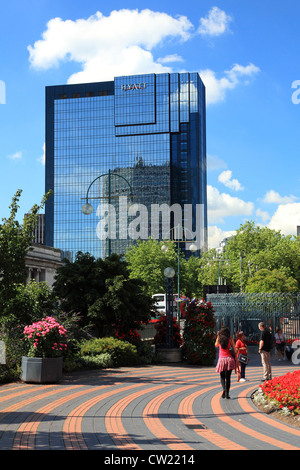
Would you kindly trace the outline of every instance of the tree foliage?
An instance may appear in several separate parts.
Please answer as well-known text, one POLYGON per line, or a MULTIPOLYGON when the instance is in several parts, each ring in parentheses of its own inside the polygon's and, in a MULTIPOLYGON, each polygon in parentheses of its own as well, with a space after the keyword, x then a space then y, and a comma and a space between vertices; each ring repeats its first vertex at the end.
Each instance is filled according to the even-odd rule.
MULTIPOLYGON (((171 266, 175 271, 174 286, 174 293, 177 292, 177 286, 178 280, 177 276, 178 270, 178 247, 176 243, 168 240, 160 242, 152 238, 142 241, 139 240, 137 244, 129 248, 125 255, 130 272, 130 277, 141 279, 145 284, 146 292, 151 295, 164 292, 165 288, 164 269, 171 266), (167 251, 162 251, 163 246, 167 247, 167 251)), ((198 278, 199 271, 201 266, 200 259, 192 255, 186 260, 181 249, 179 249, 180 277, 180 292, 190 297, 200 294, 202 290, 201 283, 198 278)))
POLYGON ((113 334, 116 329, 127 331, 138 328, 143 323, 150 319, 152 307, 152 299, 145 291, 144 283, 140 280, 131 278, 126 261, 122 260, 120 255, 113 254, 104 259, 96 259, 88 253, 78 252, 73 263, 65 259, 64 265, 58 269, 54 285, 54 292, 61 300, 61 308, 67 312, 75 312, 80 315, 82 326, 92 323, 98 336, 105 336, 113 334))
POLYGON ((27 272, 25 258, 32 242, 32 234, 37 221, 38 213, 52 193, 51 191, 45 195, 39 205, 35 204, 28 215, 24 219, 22 225, 16 218, 19 207, 18 203, 22 193, 19 189, 14 196, 10 208, 10 214, 8 218, 4 218, 0 227, 0 312, 3 316, 3 310, 6 304, 13 296, 13 288, 14 284, 24 283, 27 276, 27 272))
POLYGON ((263 269, 271 271, 276 270, 284 272, 287 277, 290 277, 297 281, 297 290, 300 290, 300 237, 285 236, 279 231, 272 230, 266 227, 256 226, 254 222, 248 221, 237 230, 236 235, 231 238, 226 245, 225 252, 221 254, 217 254, 216 250, 210 250, 204 256, 202 262, 204 266, 202 276, 205 275, 205 281, 210 281, 214 280, 214 282, 203 282, 216 284, 218 279, 217 270, 218 268, 220 277, 226 279, 226 283, 232 285, 234 291, 245 291, 248 284, 256 273, 263 269))
POLYGON ((254 276, 249 279, 246 288, 246 293, 274 293, 297 292, 298 288, 297 280, 290 276, 287 270, 281 269, 282 270, 275 269, 271 270, 267 269, 261 269, 255 273, 254 276))

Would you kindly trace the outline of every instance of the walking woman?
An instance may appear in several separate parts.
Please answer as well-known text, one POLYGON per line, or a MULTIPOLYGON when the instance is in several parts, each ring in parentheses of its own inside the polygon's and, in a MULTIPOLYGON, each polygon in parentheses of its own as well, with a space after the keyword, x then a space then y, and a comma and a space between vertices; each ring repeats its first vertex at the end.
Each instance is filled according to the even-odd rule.
POLYGON ((230 335, 230 331, 228 327, 222 327, 218 333, 217 338, 215 344, 216 347, 219 347, 219 354, 218 361, 216 367, 216 372, 220 372, 220 376, 221 384, 223 389, 222 398, 230 399, 229 393, 231 381, 231 377, 232 371, 236 369, 236 360, 235 362, 236 351, 235 344, 233 340, 230 335), (233 350, 233 356, 231 353, 230 348, 233 350))

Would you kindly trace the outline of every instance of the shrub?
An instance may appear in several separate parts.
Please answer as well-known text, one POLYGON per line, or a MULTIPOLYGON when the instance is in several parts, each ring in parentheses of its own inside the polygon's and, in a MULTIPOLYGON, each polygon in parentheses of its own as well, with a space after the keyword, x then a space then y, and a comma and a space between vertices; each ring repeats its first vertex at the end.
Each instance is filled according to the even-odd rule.
POLYGON ((209 366, 213 364, 216 355, 215 348, 215 335, 214 331, 215 327, 214 310, 211 303, 203 300, 193 299, 188 305, 186 311, 186 320, 183 337, 184 341, 183 352, 183 358, 188 362, 192 364, 197 364, 209 366))
POLYGON ((105 338, 95 338, 90 340, 84 341, 81 345, 81 356, 85 356, 94 357, 106 353, 110 355, 114 367, 137 365, 139 362, 139 360, 137 352, 137 348, 133 345, 125 341, 120 340, 112 337, 105 338))
POLYGON ((113 367, 113 361, 111 355, 108 353, 103 353, 98 355, 92 356, 82 356, 79 361, 83 368, 109 368, 113 367))

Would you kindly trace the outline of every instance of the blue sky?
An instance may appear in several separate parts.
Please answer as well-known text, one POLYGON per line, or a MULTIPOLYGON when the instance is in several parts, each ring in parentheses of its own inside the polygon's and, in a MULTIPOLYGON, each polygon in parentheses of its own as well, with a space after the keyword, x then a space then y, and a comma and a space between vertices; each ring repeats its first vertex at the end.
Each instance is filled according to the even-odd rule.
POLYGON ((207 93, 207 129, 209 246, 217 246, 219 241, 249 219, 294 236, 300 221, 300 179, 299 148, 300 96, 299 25, 300 3, 293 0, 265 2, 254 0, 194 1, 183 2, 164 0, 150 2, 129 0, 125 3, 120 1, 12 0, 1 6, 0 27, 0 218, 7 216, 11 198, 19 187, 24 191, 20 202, 19 219, 44 195, 45 86, 76 82, 111 80, 116 76, 138 73, 197 71, 205 82, 207 93))

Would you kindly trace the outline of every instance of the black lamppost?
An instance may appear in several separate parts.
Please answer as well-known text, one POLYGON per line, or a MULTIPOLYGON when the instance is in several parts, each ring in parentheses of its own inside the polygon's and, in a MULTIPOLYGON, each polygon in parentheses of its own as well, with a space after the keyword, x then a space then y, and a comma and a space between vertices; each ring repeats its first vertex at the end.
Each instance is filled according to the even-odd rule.
MULTIPOLYGON (((90 184, 87 190, 85 201, 81 208, 82 213, 86 215, 90 215, 93 211, 93 208, 89 202, 89 192, 92 186, 95 182, 96 181, 103 177, 108 177, 108 204, 110 205, 112 197, 116 197, 117 196, 112 196, 111 184, 111 179, 112 177, 116 177, 120 178, 125 181, 130 189, 130 196, 132 199, 133 195, 132 187, 129 182, 124 176, 120 175, 117 173, 112 172, 109 169, 109 173, 103 174, 95 178, 90 184)), ((109 233, 108 241, 109 251, 109 256, 111 253, 111 238, 109 233)), ((100 199, 107 198, 105 197, 101 198, 102 197, 98 198, 100 199)))
POLYGON ((173 305, 174 301, 173 292, 173 279, 175 274, 175 270, 171 267, 167 267, 164 271, 165 283, 166 305, 166 348, 173 348, 173 305))

